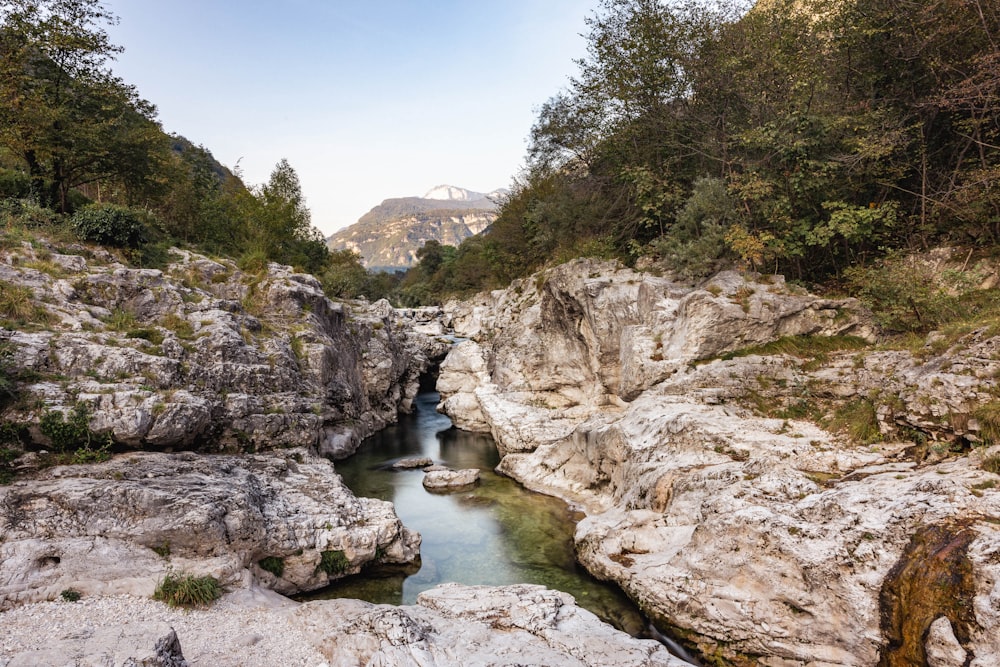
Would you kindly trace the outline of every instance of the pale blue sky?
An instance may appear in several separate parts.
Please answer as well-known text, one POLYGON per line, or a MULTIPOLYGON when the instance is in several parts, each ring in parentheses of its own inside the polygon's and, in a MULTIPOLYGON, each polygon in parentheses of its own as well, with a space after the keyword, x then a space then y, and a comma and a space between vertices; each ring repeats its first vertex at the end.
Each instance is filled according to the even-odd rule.
POLYGON ((420 195, 434 186, 444 183, 481 191, 507 186, 523 162, 527 137, 538 107, 565 85, 575 70, 574 59, 585 55, 584 20, 597 6, 598 0, 395 0, 369 1, 105 0, 105 6, 120 17, 120 24, 109 29, 113 41, 126 49, 111 67, 158 108, 163 128, 206 146, 223 163, 231 167, 238 162, 247 183, 263 183, 278 160, 285 156, 298 173, 315 223, 325 234, 352 222, 384 198, 420 195))

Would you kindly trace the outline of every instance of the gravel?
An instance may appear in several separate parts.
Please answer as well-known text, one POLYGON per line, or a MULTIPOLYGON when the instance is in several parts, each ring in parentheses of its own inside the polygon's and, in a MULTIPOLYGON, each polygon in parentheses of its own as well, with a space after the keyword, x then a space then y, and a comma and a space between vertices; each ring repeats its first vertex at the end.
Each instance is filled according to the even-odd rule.
POLYGON ((128 596, 85 597, 76 602, 54 601, 31 604, 0 613, 0 667, 18 653, 46 648, 53 641, 78 635, 83 628, 114 628, 129 623, 167 623, 178 635, 184 657, 192 667, 319 667, 328 665, 327 661, 310 643, 306 636, 280 612, 282 606, 295 606, 294 602, 283 603, 275 596, 261 596, 243 590, 225 596, 207 609, 176 609, 150 599, 128 596))

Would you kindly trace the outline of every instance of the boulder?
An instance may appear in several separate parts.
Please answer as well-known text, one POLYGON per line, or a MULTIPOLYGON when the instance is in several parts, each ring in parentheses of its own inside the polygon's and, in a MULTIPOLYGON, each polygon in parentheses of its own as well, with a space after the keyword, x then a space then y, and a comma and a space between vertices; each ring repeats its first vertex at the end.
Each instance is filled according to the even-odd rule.
POLYGON ((685 667, 689 664, 673 657, 656 641, 635 639, 598 620, 594 615, 576 606, 572 596, 537 586, 482 587, 445 584, 420 594, 414 606, 396 607, 343 599, 309 602, 288 613, 296 626, 305 628, 313 642, 333 665, 392 665, 396 667, 490 665, 512 664, 592 667, 640 666, 685 667))
POLYGON ((35 473, 0 489, 0 609, 25 602, 55 598, 69 587, 85 594, 129 593, 150 596, 160 578, 171 568, 215 577, 225 585, 245 586, 253 577, 274 590, 287 594, 321 588, 334 579, 357 572, 368 562, 408 563, 418 558, 420 537, 402 526, 390 502, 354 497, 329 462, 298 450, 267 455, 227 456, 144 453, 122 454, 105 463, 81 466, 62 466, 35 473))
POLYGON ((723 273, 694 289, 583 259, 447 309, 471 340, 457 347, 442 365, 440 409, 495 435, 502 458, 498 470, 535 490, 563 497, 588 513, 575 534, 578 559, 598 578, 616 581, 658 623, 675 627, 707 653, 733 660, 788 666, 877 664, 904 622, 925 630, 941 615, 956 624, 957 649, 940 620, 927 640, 927 655, 947 665, 965 651, 967 665, 991 665, 1000 653, 1000 613, 997 607, 1000 498, 997 476, 988 470, 1000 447, 975 449, 957 457, 946 444, 919 447, 891 436, 918 431, 928 438, 953 438, 955 452, 987 440, 975 407, 993 398, 1000 339, 975 331, 945 356, 879 351, 831 353, 819 363, 784 355, 725 357, 729 353, 792 335, 872 337, 871 321, 855 301, 812 297, 776 278, 723 273), (850 402, 869 407, 883 441, 862 446, 792 416, 804 403, 832 414, 850 402), (932 536, 962 582, 947 584, 919 554, 932 536), (902 599, 897 589, 922 600, 902 599))
POLYGON ((450 490, 457 490, 466 488, 476 484, 480 478, 480 471, 477 469, 468 469, 454 470, 450 469, 438 470, 426 470, 422 483, 426 489, 435 491, 450 490))

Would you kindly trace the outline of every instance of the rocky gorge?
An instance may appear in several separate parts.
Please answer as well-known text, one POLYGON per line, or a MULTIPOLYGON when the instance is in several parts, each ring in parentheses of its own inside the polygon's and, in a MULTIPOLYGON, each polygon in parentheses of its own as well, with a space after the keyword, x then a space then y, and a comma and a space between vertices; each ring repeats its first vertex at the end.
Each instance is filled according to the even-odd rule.
POLYGON ((495 588, 441 587, 423 594, 412 609, 337 600, 298 604, 276 595, 310 591, 376 564, 413 564, 419 557, 420 536, 401 524, 390 502, 354 497, 330 462, 351 454, 363 439, 411 408, 421 376, 451 345, 439 334, 439 312, 396 311, 386 302, 334 302, 325 297, 316 279, 275 264, 244 271, 231 262, 176 249, 163 269, 136 269, 105 249, 35 239, 3 243, 0 264, 5 319, 0 334, 5 374, 15 381, 16 393, 3 402, 0 500, 0 665, 507 664, 523 655, 550 665, 681 664, 656 642, 630 638, 575 605, 569 595, 534 587, 495 588), (148 597, 172 573, 214 578, 229 593, 194 624, 148 597))
POLYGON ((563 497, 585 509, 576 536, 578 559, 596 576, 615 581, 658 623, 670 627, 715 664, 824 667, 835 665, 1000 665, 1000 451, 989 415, 995 400, 999 339, 987 326, 945 343, 933 333, 917 351, 872 346, 876 328, 856 300, 818 299, 776 277, 722 273, 694 288, 606 263, 578 260, 515 282, 509 288, 445 306, 457 334, 468 338, 448 355, 440 374, 441 409, 463 428, 492 432, 503 457, 499 469, 530 488, 563 497), (829 342, 813 354, 782 353, 779 344, 791 339, 829 342))
POLYGON ((331 464, 412 405, 420 375, 440 359, 440 407, 460 428, 491 432, 502 457, 499 470, 532 489, 564 498, 585 512, 575 536, 578 560, 595 576, 616 582, 654 620, 715 664, 793 666, 929 664, 985 666, 1000 663, 1000 449, 991 415, 1000 365, 1000 339, 987 327, 948 340, 934 333, 916 350, 871 345, 878 331, 857 300, 817 298, 777 277, 725 272, 692 287, 606 262, 579 259, 442 310, 394 310, 387 302, 330 302, 313 278, 275 264, 251 273, 228 262, 178 250, 164 270, 132 269, 105 250, 35 241, 4 246, 0 287, 24 297, 0 334, 19 391, 1 415, 10 484, 0 485, 0 605, 9 637, 0 648, 0 665, 64 664, 70 655, 105 661, 150 654, 145 664, 249 664, 302 653, 301 664, 505 664, 678 665, 660 645, 612 630, 562 594, 537 587, 439 587, 421 594, 413 608, 339 600, 297 604, 273 595, 313 590, 375 563, 406 565, 418 558, 420 537, 401 523, 388 502, 354 497, 331 464), (171 570, 213 576, 232 592, 203 618, 219 632, 195 631, 146 598, 171 570), (39 613, 67 619, 53 631, 62 643, 48 655, 29 629, 39 613), (114 644, 102 624, 135 619, 114 644), (274 635, 239 632, 234 619, 251 628, 288 628, 274 635), (84 595, 79 606, 55 602, 68 589, 84 595), (826 342, 804 353, 787 340, 826 342), (445 325, 465 340, 451 348, 445 325))

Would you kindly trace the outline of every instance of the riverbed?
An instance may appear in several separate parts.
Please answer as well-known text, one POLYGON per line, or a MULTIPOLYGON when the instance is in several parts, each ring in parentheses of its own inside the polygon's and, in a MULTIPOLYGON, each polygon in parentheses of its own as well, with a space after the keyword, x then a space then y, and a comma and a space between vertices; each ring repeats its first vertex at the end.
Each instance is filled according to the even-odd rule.
POLYGON ((377 603, 414 604, 417 594, 446 581, 474 585, 539 584, 574 595, 578 604, 612 625, 635 636, 645 636, 648 624, 638 609, 617 587, 597 581, 575 562, 573 539, 574 528, 581 515, 559 499, 528 491, 514 481, 493 471, 500 458, 491 436, 460 431, 452 426, 450 419, 434 410, 440 396, 433 390, 419 393, 414 412, 363 442, 357 454, 335 465, 355 495, 390 500, 404 524, 422 535, 420 568, 417 572, 371 569, 312 595, 308 599, 339 597, 355 598, 377 603), (477 487, 452 494, 429 493, 422 487, 423 470, 393 470, 392 465, 398 459, 423 456, 453 468, 479 468, 482 477, 477 487))

